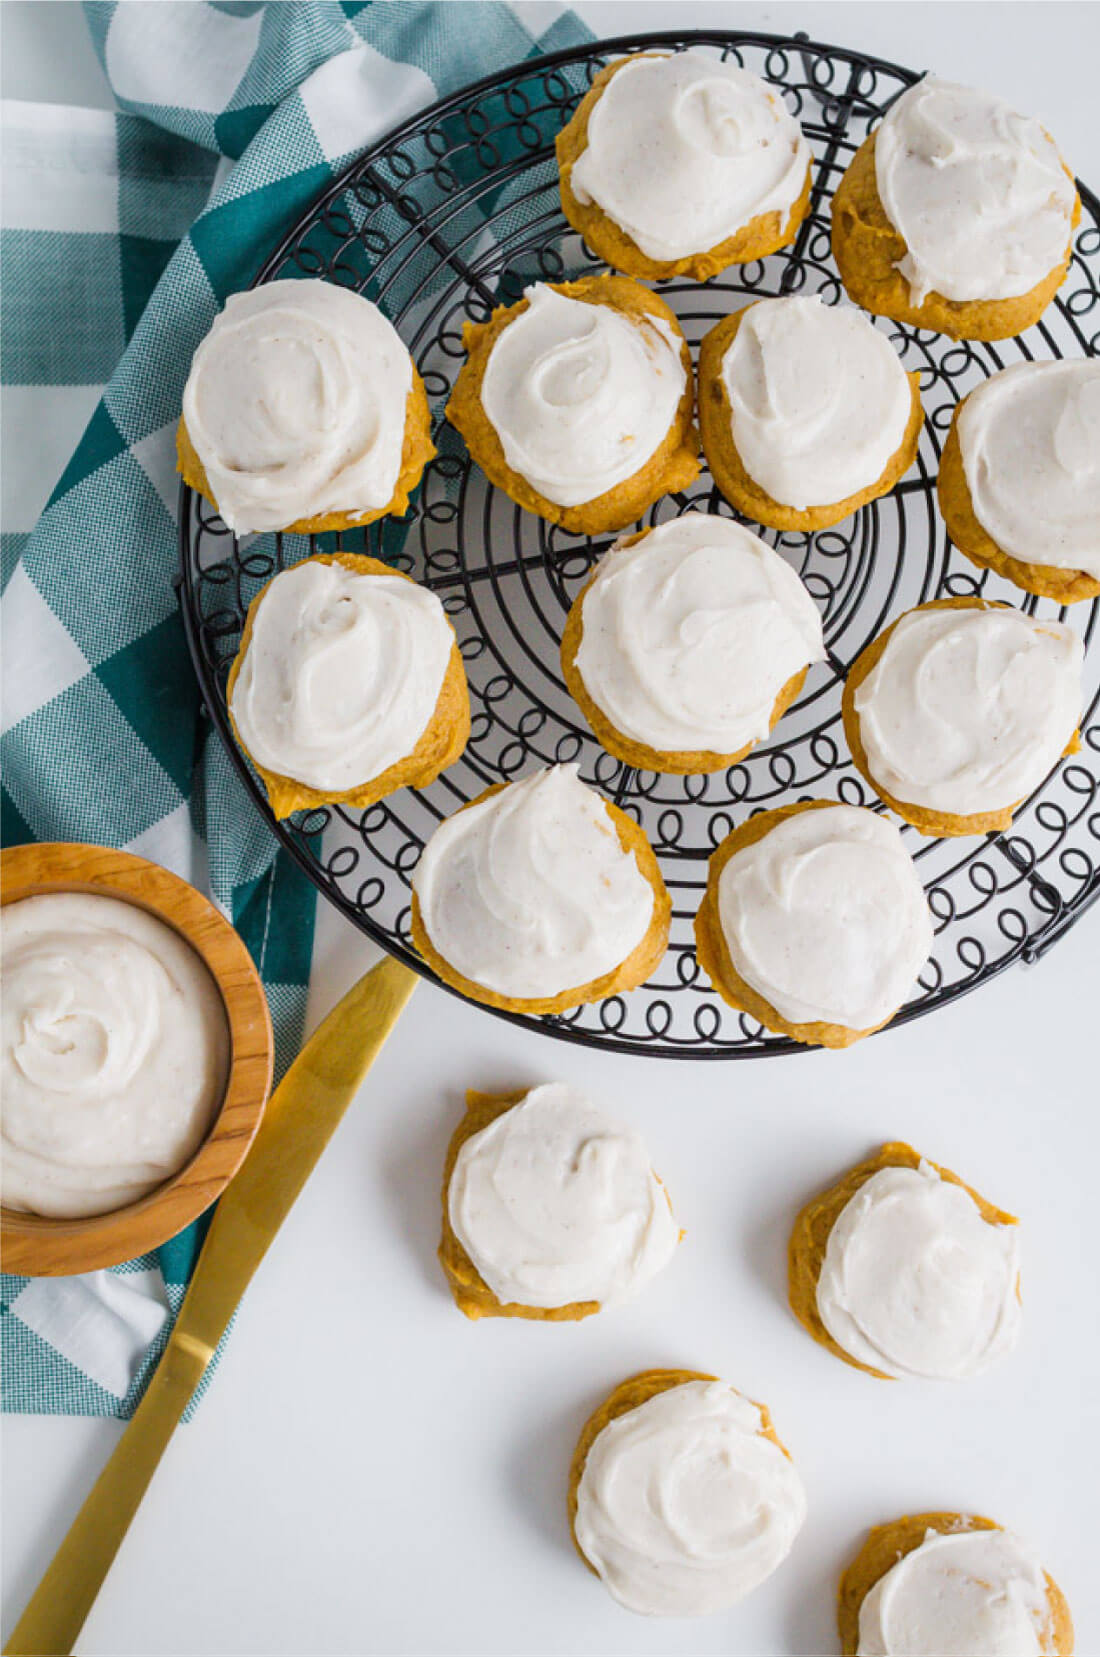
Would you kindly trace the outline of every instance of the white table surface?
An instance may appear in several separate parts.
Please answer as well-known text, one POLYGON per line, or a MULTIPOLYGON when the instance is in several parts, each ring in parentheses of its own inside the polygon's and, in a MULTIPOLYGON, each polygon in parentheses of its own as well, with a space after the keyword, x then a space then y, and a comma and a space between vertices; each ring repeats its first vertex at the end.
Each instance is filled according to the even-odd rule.
MULTIPOLYGON (((1035 969, 1016 968, 962 1003, 848 1051, 742 1064, 673 1064, 586 1052, 504 1025, 423 984, 249 1291, 220 1371, 194 1422, 178 1432, 79 1642, 80 1653, 370 1654, 713 1654, 775 1657, 835 1651, 835 1578, 870 1524, 925 1507, 980 1510, 1031 1536, 1072 1602, 1081 1654, 1100 1652, 1100 1579, 1096 1570, 1100 1341, 1091 1232, 1100 1144, 1095 1024, 1100 984, 1100 914, 1093 914, 1035 969), (468 1324, 452 1306, 435 1261, 440 1163, 467 1085, 501 1090, 556 1077, 581 1083, 643 1130, 689 1234, 672 1265, 636 1305, 576 1325, 468 1324), (586 1414, 623 1377, 652 1364, 714 1369, 769 1405, 807 1483, 810 1516, 789 1562, 738 1609, 701 1621, 645 1621, 617 1608, 573 1554, 563 1513, 568 1457, 586 1414), (808 1194, 889 1137, 906 1138, 1023 1217, 1026 1323, 1020 1350, 988 1377, 956 1387, 879 1383, 840 1364, 806 1337, 785 1306, 785 1242, 793 1213, 808 1194)), ((1100 180, 1094 68, 1100 57, 1100 8, 1084 5, 590 3, 577 8, 601 34, 690 25, 797 30, 995 89, 1047 120, 1084 177, 1100 180)), ((9 1417, 3 1421, 4 1629, 7 1633, 122 1428, 111 1420, 9 1417)), ((4 94, 62 102, 110 104, 76 4, 9 4, 2 5, 4 94)), ((369 962, 369 945, 327 913, 320 918, 311 1023, 369 962)))

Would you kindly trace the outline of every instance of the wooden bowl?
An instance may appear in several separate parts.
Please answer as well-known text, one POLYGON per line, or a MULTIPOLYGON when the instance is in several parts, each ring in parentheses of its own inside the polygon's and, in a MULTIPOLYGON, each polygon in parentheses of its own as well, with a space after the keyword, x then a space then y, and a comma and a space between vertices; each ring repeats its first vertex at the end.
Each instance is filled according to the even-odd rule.
POLYGON ((272 1081, 274 1047, 270 1019, 262 984, 242 940, 211 902, 182 879, 157 864, 130 853, 92 845, 45 843, 5 848, 0 855, 0 901, 5 906, 32 895, 70 891, 116 897, 136 904, 176 930, 204 960, 221 993, 229 1028, 230 1046, 228 1078, 223 1102, 207 1136, 191 1159, 170 1179, 134 1203, 103 1214, 75 1219, 56 1219, 0 1208, 0 1248, 5 1271, 35 1276, 72 1275, 114 1265, 154 1249, 184 1229, 217 1199, 243 1160, 260 1123, 272 1081))

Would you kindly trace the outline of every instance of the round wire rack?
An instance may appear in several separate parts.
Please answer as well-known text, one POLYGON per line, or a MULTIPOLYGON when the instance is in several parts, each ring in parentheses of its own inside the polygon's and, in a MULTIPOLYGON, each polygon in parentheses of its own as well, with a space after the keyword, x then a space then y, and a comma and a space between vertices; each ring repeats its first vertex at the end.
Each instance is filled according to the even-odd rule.
MULTIPOLYGON (((377 303, 400 331, 428 387, 438 450, 408 515, 336 536, 234 537, 205 500, 183 487, 180 500, 181 608, 206 707, 243 781, 274 832, 330 902, 387 950, 431 978, 410 944, 410 876, 435 825, 487 787, 555 762, 578 761, 582 777, 639 820, 656 851, 674 903, 670 949, 652 981, 633 992, 552 1017, 497 1014, 558 1036, 614 1050, 694 1058, 745 1058, 803 1050, 722 1004, 695 961, 692 926, 713 848, 748 814, 800 798, 823 797, 884 809, 851 766, 839 715, 846 667, 897 613, 934 597, 980 593, 1071 623, 1086 640, 1086 692, 1079 753, 1061 762, 1017 814, 1011 833, 935 841, 904 828, 936 921, 935 951, 896 1023, 927 1013, 984 983, 1015 961, 1036 962, 1100 894, 1100 602, 1060 609, 976 568, 950 546, 934 500, 939 456, 955 404, 983 378, 1014 361, 1100 354, 1100 202, 1081 185, 1083 212, 1068 278, 1040 323, 1018 338, 995 344, 964 343, 876 318, 909 369, 919 369, 925 418, 915 469, 887 496, 819 534, 762 532, 799 573, 821 608, 828 652, 770 738, 734 768, 710 776, 664 776, 627 767, 602 750, 560 680, 558 645, 570 603, 610 540, 572 536, 523 511, 486 481, 441 413, 462 360, 461 326, 519 298, 532 280, 562 281, 603 267, 560 215, 553 141, 604 64, 628 51, 693 49, 734 61, 779 87, 815 153, 812 207, 793 245, 764 260, 727 270, 705 285, 677 279, 659 285, 694 347, 715 321, 756 296, 819 293, 829 303, 844 297, 830 251, 829 198, 857 147, 916 73, 865 55, 795 37, 706 31, 623 37, 529 62, 456 93, 406 123, 350 166, 297 223, 255 278, 319 277, 356 289, 377 303), (455 628, 469 679, 473 723, 466 755, 427 790, 399 792, 366 811, 330 806, 277 823, 227 721, 225 686, 251 598, 273 574, 320 550, 368 551, 437 591, 455 628)), ((692 508, 734 516, 704 471, 691 491, 660 500, 643 522, 658 523, 692 508)))

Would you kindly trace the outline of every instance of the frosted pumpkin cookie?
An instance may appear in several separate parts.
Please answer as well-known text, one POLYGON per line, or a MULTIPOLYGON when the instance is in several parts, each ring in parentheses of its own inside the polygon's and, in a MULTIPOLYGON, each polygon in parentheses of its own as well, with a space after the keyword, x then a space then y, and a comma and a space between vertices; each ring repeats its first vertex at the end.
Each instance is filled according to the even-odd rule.
POLYGON ((881 816, 863 808, 810 800, 752 816, 723 840, 710 858, 706 891, 695 921, 697 959, 724 1000, 772 1029, 807 1044, 844 1048, 886 1024, 905 1001, 932 947, 932 922, 917 872, 897 830, 881 816))
POLYGON ((424 787, 460 756, 470 733, 467 681, 454 633, 438 597, 405 575, 364 554, 317 555, 274 576, 251 603, 238 652, 227 682, 227 704, 234 732, 261 777, 277 819, 298 809, 340 802, 364 808, 403 786, 424 787))
POLYGON ((1075 184, 1054 143, 1038 121, 1016 114, 1002 99, 928 75, 896 100, 879 126, 860 146, 835 192, 832 211, 832 250, 848 295, 866 310, 958 338, 996 341, 1019 333, 1037 321, 1065 277, 1069 262, 1071 233, 1081 214, 1075 184))
POLYGON ((957 1380, 979 1375, 1016 1346, 1020 1328, 1018 1228, 1014 1217, 994 1207, 949 1171, 927 1161, 905 1143, 889 1143, 803 1207, 794 1224, 788 1250, 790 1304, 796 1316, 818 1342, 847 1363, 879 1378, 957 1380))
POLYGON ((942 456, 937 484, 940 507, 952 541, 977 565, 990 568, 1024 590, 1065 604, 1100 596, 1100 362, 1084 360, 1017 364, 991 376, 957 405, 942 456))
POLYGON ((659 297, 632 280, 606 275, 558 285, 533 284, 516 305, 495 310, 487 324, 465 324, 462 337, 467 353, 446 412, 489 480, 523 507, 576 534, 596 534, 633 524, 661 495, 685 488, 700 473, 697 436, 693 425, 694 379, 690 354, 675 315, 659 297))
POLYGON ((501 1097, 468 1092, 466 1113, 449 1146, 443 1180, 443 1234, 438 1255, 458 1306, 468 1317, 518 1317, 542 1320, 577 1320, 634 1297, 669 1260, 680 1237, 666 1190, 654 1172, 644 1143, 631 1129, 604 1116, 579 1088, 557 1082, 501 1097))
POLYGON ((1064 623, 1036 619, 1008 606, 971 597, 936 600, 905 613, 863 651, 849 670, 842 705, 845 734, 857 769, 897 813, 927 835, 968 835, 1008 829, 1015 809, 1043 780, 1062 755, 1079 747, 1076 728, 1082 697, 1083 643, 1064 623))
POLYGON ((695 52, 644 54, 618 59, 603 69, 556 142, 563 213, 601 260, 632 275, 654 280, 683 274, 703 281, 730 265, 762 258, 790 242, 809 209, 811 167, 809 146, 777 89, 734 64, 695 52))
POLYGON ((414 874, 411 925, 414 946, 443 981, 485 1005, 531 1013, 553 1013, 637 987, 655 970, 667 947, 671 905, 655 857, 642 829, 626 814, 580 782, 577 765, 555 765, 514 783, 496 785, 441 823, 427 843, 414 874))
POLYGON ((965 1653, 967 1657, 1073 1657, 1074 1628, 1066 1599, 1028 1544, 985 1517, 947 1512, 928 1512, 908 1516, 871 1529, 858 1555, 841 1578, 838 1597, 838 1619, 844 1657, 944 1657, 944 1653, 965 1653))
POLYGON ((806 1499, 797 1471, 775 1432, 769 1412, 716 1377, 691 1371, 658 1369, 644 1372, 619 1385, 584 1425, 570 1470, 569 1511, 574 1541, 585 1562, 623 1607, 645 1615, 692 1616, 717 1612, 736 1604, 769 1577, 786 1558, 805 1519, 806 1499))
POLYGON ((826 305, 816 297, 761 300, 720 321, 703 339, 699 359, 699 420, 703 447, 713 478, 728 502, 753 520, 783 530, 818 530, 836 523, 864 504, 887 493, 915 459, 922 418, 918 373, 907 374, 888 339, 853 308, 826 305))
POLYGON ((234 534, 287 530, 304 533, 340 530, 404 512, 434 448, 430 439, 430 417, 424 386, 400 337, 375 304, 348 289, 322 280, 282 280, 231 296, 192 358, 177 437, 178 467, 186 482, 214 505, 234 534))
POLYGON ((808 665, 825 657, 822 627, 817 607, 798 576, 773 549, 741 525, 716 515, 693 512, 615 544, 570 607, 560 653, 565 681, 603 746, 626 763, 664 773, 713 772, 737 762, 769 731, 802 690, 808 665))

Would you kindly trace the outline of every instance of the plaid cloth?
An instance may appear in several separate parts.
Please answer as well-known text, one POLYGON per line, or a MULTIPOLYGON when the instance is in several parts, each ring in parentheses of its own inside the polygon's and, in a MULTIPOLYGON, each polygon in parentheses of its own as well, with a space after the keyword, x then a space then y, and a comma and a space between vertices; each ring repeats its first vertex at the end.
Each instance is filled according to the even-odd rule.
MULTIPOLYGON (((1 353, 5 449, 3 512, 3 841, 80 840, 127 847, 168 866, 209 890, 246 940, 263 977, 274 1020, 280 1069, 300 1041, 312 939, 314 894, 256 813, 201 712, 171 583, 177 565, 174 433, 190 358, 229 293, 246 285, 280 234, 355 153, 423 105, 494 69, 588 37, 571 14, 549 3, 352 3, 209 4, 126 0, 85 6, 94 43, 121 108, 118 114, 18 103, 4 105, 1 353)), ((201 1243, 202 1221, 153 1255, 83 1279, 0 1279, 5 1409, 129 1416, 171 1327, 201 1243)))

